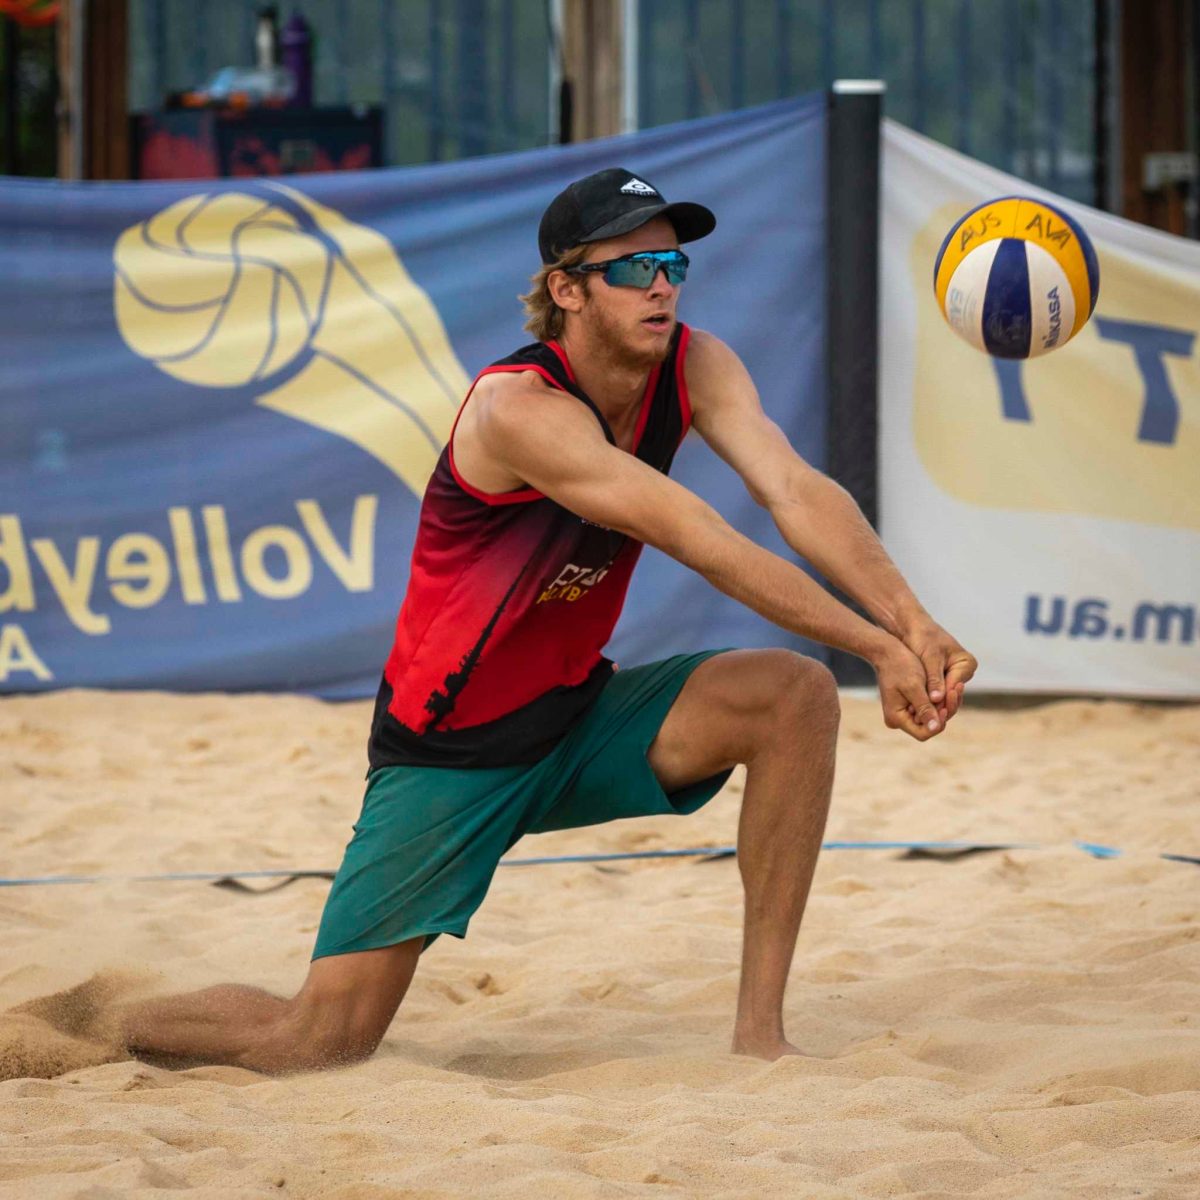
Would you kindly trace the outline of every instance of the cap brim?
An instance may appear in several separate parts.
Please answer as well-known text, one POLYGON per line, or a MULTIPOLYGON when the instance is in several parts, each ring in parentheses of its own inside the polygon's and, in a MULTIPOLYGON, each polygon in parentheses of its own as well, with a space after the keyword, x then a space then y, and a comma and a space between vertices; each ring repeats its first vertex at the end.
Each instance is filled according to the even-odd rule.
POLYGON ((715 215, 705 206, 690 202, 678 202, 648 205, 622 214, 582 239, 580 245, 624 235, 640 227, 656 217, 663 216, 670 220, 681 243, 699 240, 714 231, 716 223, 715 215))

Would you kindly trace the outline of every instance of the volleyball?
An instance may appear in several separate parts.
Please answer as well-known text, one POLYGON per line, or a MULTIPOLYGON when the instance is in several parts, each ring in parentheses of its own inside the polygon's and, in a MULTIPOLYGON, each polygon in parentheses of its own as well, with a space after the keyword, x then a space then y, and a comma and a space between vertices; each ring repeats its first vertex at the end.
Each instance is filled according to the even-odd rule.
POLYGON ((954 224, 943 241, 934 266, 934 288, 939 308, 952 329, 974 347, 998 358, 1022 359, 1040 356, 1062 347, 1086 324, 1095 307, 1099 286, 1099 266, 1092 243, 1079 223, 1062 210, 1043 201, 1020 197, 1002 197, 975 207, 954 224))

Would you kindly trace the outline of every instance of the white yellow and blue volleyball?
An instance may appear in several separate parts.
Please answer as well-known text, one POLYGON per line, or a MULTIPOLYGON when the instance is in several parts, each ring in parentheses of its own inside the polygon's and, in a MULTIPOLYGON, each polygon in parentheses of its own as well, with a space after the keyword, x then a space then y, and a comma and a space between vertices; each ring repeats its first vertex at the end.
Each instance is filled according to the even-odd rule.
POLYGON ((1079 223, 1063 211, 1043 201, 1019 197, 1001 197, 972 209, 951 227, 939 251, 934 268, 934 287, 939 307, 952 329, 973 346, 993 356, 1009 359, 1035 358, 1065 345, 1084 326, 1094 310, 1099 289, 1099 267, 1093 244, 1079 223))

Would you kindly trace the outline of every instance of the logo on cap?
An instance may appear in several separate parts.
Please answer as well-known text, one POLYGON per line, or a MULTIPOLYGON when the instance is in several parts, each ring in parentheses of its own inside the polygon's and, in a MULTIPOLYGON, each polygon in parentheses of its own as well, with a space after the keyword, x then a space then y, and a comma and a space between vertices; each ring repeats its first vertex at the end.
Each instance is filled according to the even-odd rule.
POLYGON ((656 196, 658 194, 654 188, 637 178, 632 178, 620 188, 620 192, 626 194, 646 196, 656 196))

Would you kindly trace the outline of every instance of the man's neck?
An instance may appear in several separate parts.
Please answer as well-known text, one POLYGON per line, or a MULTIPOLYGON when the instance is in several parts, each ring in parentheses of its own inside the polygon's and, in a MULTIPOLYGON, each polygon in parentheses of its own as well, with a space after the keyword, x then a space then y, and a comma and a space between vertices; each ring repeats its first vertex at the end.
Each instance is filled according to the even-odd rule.
POLYGON ((602 413, 615 432, 630 420, 643 395, 651 369, 650 365, 637 365, 613 356, 607 347, 595 343, 580 332, 572 331, 557 339, 566 354, 577 383, 602 413))

